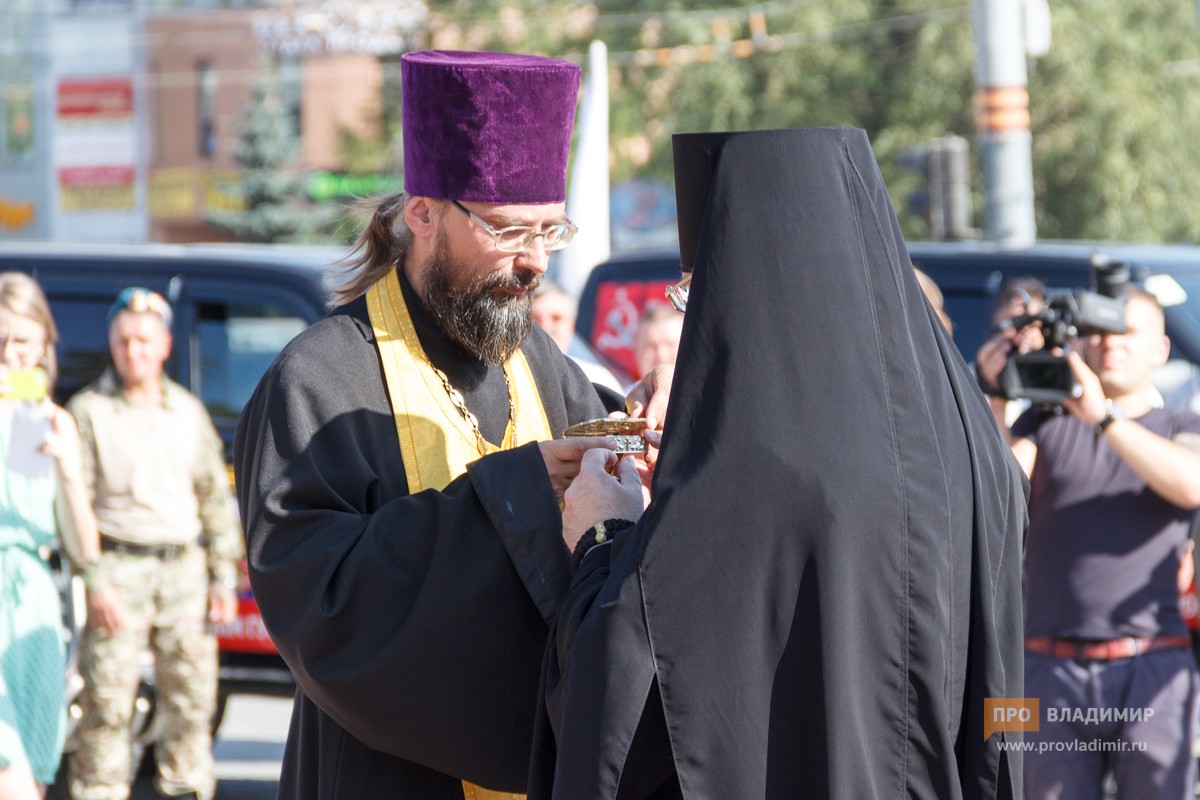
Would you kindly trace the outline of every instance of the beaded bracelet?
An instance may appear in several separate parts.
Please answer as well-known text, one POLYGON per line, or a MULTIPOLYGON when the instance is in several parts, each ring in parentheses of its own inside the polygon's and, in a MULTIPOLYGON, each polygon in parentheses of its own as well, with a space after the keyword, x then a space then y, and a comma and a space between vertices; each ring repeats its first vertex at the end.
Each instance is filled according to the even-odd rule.
POLYGON ((587 552, 593 547, 608 541, 618 533, 634 526, 635 522, 625 519, 609 519, 597 523, 582 536, 576 546, 572 556, 572 564, 575 569, 579 566, 587 552))

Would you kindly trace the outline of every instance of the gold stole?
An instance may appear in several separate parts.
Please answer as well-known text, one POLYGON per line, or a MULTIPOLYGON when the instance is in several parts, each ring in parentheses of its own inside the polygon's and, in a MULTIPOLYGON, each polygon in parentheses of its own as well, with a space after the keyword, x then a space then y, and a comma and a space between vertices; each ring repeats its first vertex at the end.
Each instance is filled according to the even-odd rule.
MULTIPOLYGON (((392 270, 369 289, 366 295, 368 311, 382 363, 385 381, 394 416, 409 492, 414 494, 427 489, 442 490, 454 479, 465 473, 467 465, 480 457, 475 432, 455 406, 421 346, 404 300, 396 271, 392 270)), ((515 411, 508 427, 516 429, 507 431, 503 441, 512 441, 512 446, 551 439, 552 435, 531 370, 523 354, 518 349, 504 365, 515 411)), ((520 800, 524 795, 492 791, 463 781, 464 800, 520 800)), ((502 448, 487 442, 488 453, 502 448)))

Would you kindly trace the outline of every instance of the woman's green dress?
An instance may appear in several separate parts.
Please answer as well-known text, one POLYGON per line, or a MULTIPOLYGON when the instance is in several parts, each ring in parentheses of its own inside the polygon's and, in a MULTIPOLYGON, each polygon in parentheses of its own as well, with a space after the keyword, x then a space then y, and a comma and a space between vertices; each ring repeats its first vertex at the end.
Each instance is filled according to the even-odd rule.
POLYGON ((31 770, 38 783, 53 783, 61 755, 65 725, 64 679, 64 651, 61 598, 45 557, 56 536, 54 509, 56 478, 50 457, 25 454, 23 458, 13 458, 14 438, 19 450, 30 444, 31 436, 13 435, 14 407, 0 401, 0 766, 22 765, 31 770))

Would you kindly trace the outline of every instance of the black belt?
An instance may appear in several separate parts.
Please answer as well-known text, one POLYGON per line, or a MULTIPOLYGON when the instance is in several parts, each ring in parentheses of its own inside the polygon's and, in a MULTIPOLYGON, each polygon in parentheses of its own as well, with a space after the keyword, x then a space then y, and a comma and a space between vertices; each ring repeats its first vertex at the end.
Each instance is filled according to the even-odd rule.
POLYGON ((105 536, 100 536, 100 549, 104 551, 136 556, 157 558, 165 560, 173 560, 185 554, 193 547, 193 543, 149 544, 136 544, 119 541, 105 536))

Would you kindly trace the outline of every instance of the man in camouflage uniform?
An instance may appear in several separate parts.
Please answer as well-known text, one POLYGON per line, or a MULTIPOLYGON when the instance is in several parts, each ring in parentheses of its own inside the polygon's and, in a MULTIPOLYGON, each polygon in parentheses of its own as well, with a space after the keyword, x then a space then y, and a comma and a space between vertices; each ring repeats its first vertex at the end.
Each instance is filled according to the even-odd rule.
POLYGON ((109 313, 109 339, 114 368, 73 398, 68 406, 79 422, 86 474, 101 536, 101 559, 85 573, 89 616, 80 645, 80 668, 85 681, 77 750, 71 758, 71 794, 77 800, 124 800, 130 793, 132 714, 142 653, 148 646, 154 655, 160 738, 156 745, 159 791, 169 796, 212 798, 215 790, 210 726, 216 699, 217 647, 208 623, 226 624, 236 617, 236 565, 244 551, 229 496, 221 443, 204 406, 192 395, 162 374, 171 346, 171 310, 162 296, 137 287, 123 291, 109 313))

